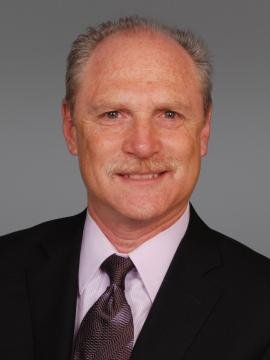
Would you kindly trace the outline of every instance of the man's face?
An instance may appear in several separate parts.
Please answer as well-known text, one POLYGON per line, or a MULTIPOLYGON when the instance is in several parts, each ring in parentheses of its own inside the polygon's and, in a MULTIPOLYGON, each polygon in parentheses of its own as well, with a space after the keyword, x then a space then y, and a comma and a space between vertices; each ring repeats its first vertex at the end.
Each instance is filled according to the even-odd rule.
POLYGON ((109 219, 135 221, 155 221, 172 217, 184 211, 199 174, 201 157, 206 154, 209 134, 210 114, 204 115, 201 86, 197 69, 189 55, 175 42, 162 35, 147 34, 142 32, 137 34, 121 34, 113 35, 103 41, 94 51, 82 72, 73 114, 67 104, 63 104, 64 132, 71 153, 78 155, 82 176, 88 192, 88 205, 92 212, 109 219))

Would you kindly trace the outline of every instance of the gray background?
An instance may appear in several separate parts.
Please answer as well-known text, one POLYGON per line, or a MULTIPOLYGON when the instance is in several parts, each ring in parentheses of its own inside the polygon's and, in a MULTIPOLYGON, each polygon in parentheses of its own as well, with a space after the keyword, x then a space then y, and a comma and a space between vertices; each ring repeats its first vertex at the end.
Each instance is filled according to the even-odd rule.
POLYGON ((0 16, 0 42, 1 46, 0 69, 0 162, 1 166, 0 207, 0 234, 26 227, 48 219, 70 215, 82 210, 86 205, 84 188, 80 179, 76 158, 71 157, 67 151, 62 137, 59 107, 64 91, 65 59, 72 40, 89 24, 96 24, 107 19, 129 14, 138 14, 153 17, 170 24, 193 29, 207 40, 213 55, 215 71, 213 131, 208 157, 204 160, 202 174, 196 191, 193 197, 193 203, 204 220, 213 227, 237 239, 263 254, 270 256, 269 222, 270 214, 269 172, 270 128, 269 114, 270 58, 269 42, 270 36, 269 14, 270 10, 269 1, 212 1, 208 0, 134 1, 34 0, 1 1, 0 16))

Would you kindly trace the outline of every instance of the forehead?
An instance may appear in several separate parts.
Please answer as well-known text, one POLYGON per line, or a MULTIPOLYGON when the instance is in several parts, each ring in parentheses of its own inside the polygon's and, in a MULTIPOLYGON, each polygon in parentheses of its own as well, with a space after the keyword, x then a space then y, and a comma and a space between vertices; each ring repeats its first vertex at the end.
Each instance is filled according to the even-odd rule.
POLYGON ((190 56, 175 40, 170 38, 165 34, 141 31, 134 33, 129 32, 113 34, 101 42, 92 53, 87 63, 83 68, 81 73, 78 94, 83 93, 87 93, 88 98, 98 94, 102 96, 105 92, 130 91, 136 90, 145 93, 159 87, 160 91, 168 92, 169 91, 183 93, 192 93, 196 92, 201 93, 198 69, 190 56))

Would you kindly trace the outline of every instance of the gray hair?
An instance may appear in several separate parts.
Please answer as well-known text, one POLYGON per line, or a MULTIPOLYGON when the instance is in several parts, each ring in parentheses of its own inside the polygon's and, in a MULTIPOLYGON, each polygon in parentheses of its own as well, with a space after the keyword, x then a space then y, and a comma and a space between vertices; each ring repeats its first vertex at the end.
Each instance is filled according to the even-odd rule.
POLYGON ((92 52, 100 42, 111 35, 120 32, 135 32, 140 30, 165 34, 176 41, 190 55, 198 69, 202 87, 204 110, 206 114, 212 103, 212 67, 208 50, 204 41, 189 30, 183 30, 158 23, 158 22, 137 16, 130 16, 121 18, 116 21, 107 21, 95 27, 89 26, 86 31, 78 36, 73 43, 69 54, 67 60, 66 79, 65 77, 66 92, 65 99, 69 104, 72 110, 75 103, 75 98, 79 84, 79 77, 83 67, 87 62, 92 52))

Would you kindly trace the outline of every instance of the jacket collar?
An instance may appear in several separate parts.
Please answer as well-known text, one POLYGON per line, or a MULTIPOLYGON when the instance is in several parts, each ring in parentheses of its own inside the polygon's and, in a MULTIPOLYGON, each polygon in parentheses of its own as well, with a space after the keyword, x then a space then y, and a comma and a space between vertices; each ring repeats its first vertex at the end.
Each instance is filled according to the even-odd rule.
POLYGON ((191 214, 188 229, 178 248, 150 311, 133 350, 132 360, 154 359, 159 360, 166 358, 170 359, 175 358, 182 358, 209 315, 213 311, 214 307, 222 296, 222 285, 213 274, 217 275, 218 270, 223 266, 222 257, 213 233, 200 219, 197 215, 193 207, 191 207, 191 214))
POLYGON ((32 321, 34 344, 34 353, 36 359, 66 360, 70 358, 72 348, 76 310, 76 305, 78 285, 78 272, 81 242, 86 210, 81 213, 73 217, 53 221, 40 226, 40 229, 35 232, 36 241, 41 245, 37 247, 34 257, 34 261, 28 269, 27 273, 28 289, 30 308, 30 313, 32 321))
MULTIPOLYGON (((156 359, 182 357, 222 295, 222 284, 211 274, 216 274, 222 266, 222 257, 212 232, 200 219, 191 205, 190 221, 187 231, 178 248, 160 288, 133 350, 131 360, 156 359)), ((35 264, 27 272, 29 297, 33 327, 36 358, 64 360, 71 356, 78 286, 78 275, 81 241, 86 214, 86 210, 80 214, 73 217, 56 221, 45 227, 37 236, 40 244, 39 256, 35 256, 35 264)))

